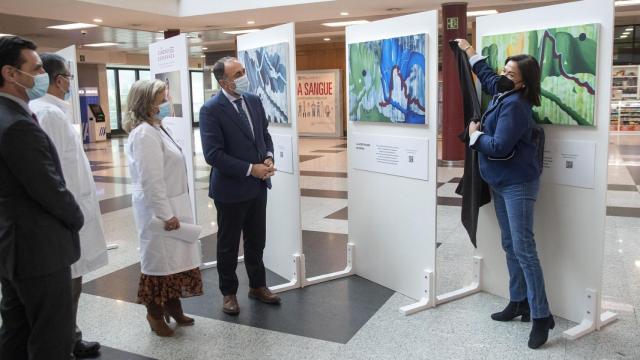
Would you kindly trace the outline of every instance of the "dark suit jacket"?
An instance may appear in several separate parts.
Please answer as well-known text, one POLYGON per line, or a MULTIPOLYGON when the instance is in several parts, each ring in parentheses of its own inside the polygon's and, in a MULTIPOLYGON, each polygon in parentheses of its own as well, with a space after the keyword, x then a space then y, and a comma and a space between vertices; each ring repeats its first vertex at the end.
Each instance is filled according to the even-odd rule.
POLYGON ((79 258, 80 252, 78 232, 83 225, 84 220, 82 212, 71 193, 66 189, 61 167, 54 145, 45 133, 27 112, 17 103, 4 97, 0 98, 0 277, 21 279, 45 275, 69 266, 79 258))
POLYGON ((210 176, 210 183, 209 196, 215 200, 224 203, 235 203, 253 199, 266 187, 271 188, 270 180, 264 181, 246 174, 250 164, 262 163, 266 159, 268 151, 273 153, 273 143, 268 130, 268 123, 262 103, 257 96, 250 94, 243 94, 253 126, 255 140, 247 123, 242 123, 235 107, 224 94, 221 90, 217 95, 206 102, 200 110, 200 132, 204 156, 207 163, 213 167, 210 176))

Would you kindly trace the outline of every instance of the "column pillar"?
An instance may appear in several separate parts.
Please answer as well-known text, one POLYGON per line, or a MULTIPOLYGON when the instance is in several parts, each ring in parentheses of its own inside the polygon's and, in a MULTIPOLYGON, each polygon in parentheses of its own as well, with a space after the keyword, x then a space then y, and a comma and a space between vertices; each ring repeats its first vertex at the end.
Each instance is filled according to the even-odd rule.
POLYGON ((465 149, 464 144, 459 140, 458 135, 464 130, 463 105, 457 66, 454 55, 449 46, 449 41, 458 38, 466 38, 467 34, 467 3, 447 3, 442 5, 442 21, 443 25, 442 38, 442 60, 443 102, 442 159, 446 161, 455 161, 464 160, 465 149))

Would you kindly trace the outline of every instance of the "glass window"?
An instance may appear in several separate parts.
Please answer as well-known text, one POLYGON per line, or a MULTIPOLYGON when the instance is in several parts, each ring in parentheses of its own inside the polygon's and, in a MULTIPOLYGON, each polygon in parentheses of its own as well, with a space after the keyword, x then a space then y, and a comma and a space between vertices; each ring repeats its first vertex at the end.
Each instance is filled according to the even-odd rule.
POLYGON ((148 70, 139 70, 138 75, 139 73, 139 80, 150 80, 150 71, 148 70))
POLYGON ((203 71, 190 71, 191 79, 191 86, 192 104, 193 120, 195 123, 199 122, 199 115, 200 109, 204 103, 204 94, 203 75, 203 71))
POLYGON ((119 92, 121 108, 121 119, 123 119, 124 115, 127 110, 127 99, 129 91, 136 80, 135 70, 131 70, 119 69, 118 72, 119 92))
POLYGON ((118 122, 117 97, 116 70, 112 69, 107 69, 107 77, 108 93, 109 109, 110 127, 113 131, 118 129, 118 122))

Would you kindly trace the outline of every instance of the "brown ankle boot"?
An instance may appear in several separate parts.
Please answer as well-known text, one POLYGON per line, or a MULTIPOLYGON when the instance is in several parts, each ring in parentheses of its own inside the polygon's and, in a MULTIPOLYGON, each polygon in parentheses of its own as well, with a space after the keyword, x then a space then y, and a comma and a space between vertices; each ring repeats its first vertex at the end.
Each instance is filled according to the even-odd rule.
POLYGON ((171 299, 164 304, 164 308, 165 316, 169 315, 170 316, 175 319, 176 323, 181 326, 189 326, 194 325, 195 320, 185 315, 182 308, 181 303, 179 298, 171 299))
POLYGON ((164 320, 162 314, 163 316, 162 306, 155 304, 147 305, 147 319, 149 323, 151 330, 161 337, 169 337, 173 336, 174 332, 167 324, 164 320))

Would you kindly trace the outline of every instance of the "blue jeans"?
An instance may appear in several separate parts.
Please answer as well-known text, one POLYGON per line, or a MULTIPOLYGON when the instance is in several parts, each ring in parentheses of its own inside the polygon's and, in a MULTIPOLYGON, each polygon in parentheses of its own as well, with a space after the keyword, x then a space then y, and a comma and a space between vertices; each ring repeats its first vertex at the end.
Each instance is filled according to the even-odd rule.
POLYGON ((510 301, 521 301, 528 298, 532 318, 537 319, 550 316, 550 311, 546 296, 543 274, 539 259, 538 259, 533 231, 534 215, 534 205, 537 197, 539 186, 539 179, 530 182, 513 185, 491 187, 497 218, 501 231, 502 246, 506 253, 506 257, 509 274, 510 301))

